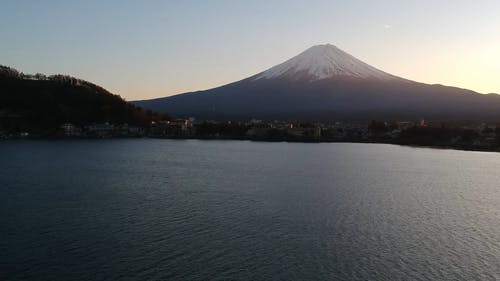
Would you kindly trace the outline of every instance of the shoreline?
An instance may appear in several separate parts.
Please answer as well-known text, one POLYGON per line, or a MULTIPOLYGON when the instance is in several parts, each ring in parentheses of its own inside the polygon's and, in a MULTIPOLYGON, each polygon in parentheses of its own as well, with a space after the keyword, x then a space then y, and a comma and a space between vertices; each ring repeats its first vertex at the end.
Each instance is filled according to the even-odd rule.
POLYGON ((358 140, 350 139, 343 140, 321 139, 277 139, 255 138, 220 137, 166 137, 144 136, 135 137, 131 136, 96 137, 52 137, 30 136, 28 137, 8 137, 0 138, 0 143, 3 141, 33 141, 37 140, 48 141, 67 141, 90 140, 108 140, 131 139, 148 139, 171 140, 195 140, 208 141, 212 140, 217 141, 225 140, 230 141, 247 141, 273 143, 281 142, 290 143, 309 143, 313 144, 318 143, 348 143, 371 144, 387 144, 394 145, 417 148, 442 149, 451 150, 485 152, 500 152, 500 147, 482 147, 466 146, 462 145, 458 146, 446 145, 423 145, 393 141, 358 140))

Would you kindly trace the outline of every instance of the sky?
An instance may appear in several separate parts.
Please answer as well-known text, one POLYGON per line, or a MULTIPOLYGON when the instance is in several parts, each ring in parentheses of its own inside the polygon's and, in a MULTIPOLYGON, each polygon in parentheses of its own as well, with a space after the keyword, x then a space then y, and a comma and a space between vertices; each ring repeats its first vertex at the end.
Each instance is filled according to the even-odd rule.
POLYGON ((331 43, 367 63, 389 73, 420 82, 461 87, 484 93, 500 93, 500 0, 469 1, 457 0, 381 0, 377 1, 293 0, 178 0, 84 0, 78 1, 56 0, 0 0, 0 64, 13 67, 25 73, 66 74, 93 82, 128 100, 148 99, 211 88, 239 80, 263 71, 296 55, 313 45, 331 43))

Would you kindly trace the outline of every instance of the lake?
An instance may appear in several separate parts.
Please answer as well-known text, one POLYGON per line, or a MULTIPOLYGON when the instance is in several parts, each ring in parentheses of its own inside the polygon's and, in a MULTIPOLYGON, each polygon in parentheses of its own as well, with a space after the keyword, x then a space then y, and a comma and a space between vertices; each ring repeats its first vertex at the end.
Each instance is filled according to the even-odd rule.
POLYGON ((478 152, 416 148, 381 144, 320 143, 276 143, 241 141, 166 140, 157 139, 118 139, 112 140, 38 141, 0 141, 0 280, 500 280, 500 153, 478 152))

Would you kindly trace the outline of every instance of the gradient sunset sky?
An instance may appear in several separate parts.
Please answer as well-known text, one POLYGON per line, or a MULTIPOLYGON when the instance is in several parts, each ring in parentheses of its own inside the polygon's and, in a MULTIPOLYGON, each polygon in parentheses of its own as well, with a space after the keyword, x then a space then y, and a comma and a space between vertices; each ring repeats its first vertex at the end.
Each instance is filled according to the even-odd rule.
POLYGON ((67 74, 91 81, 129 100, 163 97, 188 91, 207 89, 245 78, 284 61, 314 45, 331 43, 367 63, 392 74, 425 83, 436 83, 466 88, 483 93, 500 92, 500 0, 466 1, 415 0, 405 1, 316 1, 270 0, 264 1, 216 0, 181 1, 97 0, 80 1, 54 0, 1 0, 0 5, 0 64, 14 67, 26 73, 67 74))

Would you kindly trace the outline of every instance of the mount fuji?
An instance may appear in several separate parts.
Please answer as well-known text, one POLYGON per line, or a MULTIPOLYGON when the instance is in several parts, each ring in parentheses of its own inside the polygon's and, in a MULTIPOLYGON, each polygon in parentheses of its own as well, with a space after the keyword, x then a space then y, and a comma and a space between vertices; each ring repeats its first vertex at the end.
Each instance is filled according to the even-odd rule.
POLYGON ((135 104, 154 111, 167 112, 178 117, 187 117, 192 116, 202 119, 247 119, 252 118, 290 120, 335 120, 364 121, 374 119, 415 119, 422 118, 445 121, 495 121, 500 120, 500 95, 492 94, 483 95, 469 90, 445 86, 420 83, 389 74, 365 63, 331 44, 313 46, 283 63, 248 78, 216 88, 150 100, 134 101, 135 104))

